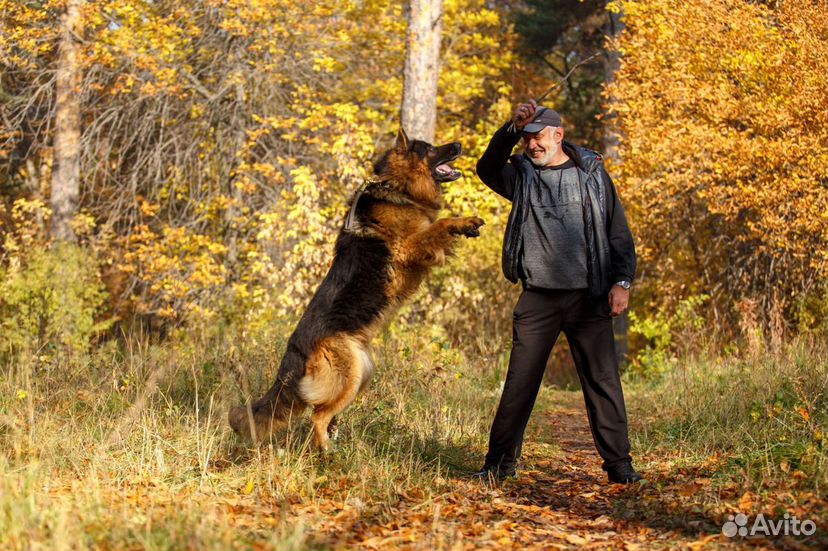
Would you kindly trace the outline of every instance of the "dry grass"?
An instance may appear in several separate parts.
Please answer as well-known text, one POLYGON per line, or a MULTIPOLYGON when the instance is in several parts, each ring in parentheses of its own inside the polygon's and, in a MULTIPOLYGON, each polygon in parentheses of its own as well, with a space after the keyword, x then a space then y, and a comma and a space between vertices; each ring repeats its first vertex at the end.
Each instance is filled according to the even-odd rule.
POLYGON ((785 485, 806 488, 822 495, 827 492, 828 468, 828 395, 825 390, 828 379, 827 351, 823 338, 804 338, 772 347, 757 342, 740 356, 724 356, 705 354, 691 360, 686 359, 656 384, 630 382, 628 386, 636 398, 631 402, 633 445, 642 453, 670 452, 680 464, 694 465, 713 459, 727 467, 719 471, 721 477, 734 478, 747 487, 764 488, 785 485))
POLYGON ((265 390, 274 374, 281 342, 264 337, 246 342, 191 342, 150 345, 145 342, 106 343, 88 358, 53 358, 45 354, 24 356, 5 368, 0 384, 0 547, 7 549, 142 548, 244 549, 257 542, 280 549, 301 548, 319 510, 298 516, 284 509, 287 504, 381 510, 385 502, 415 487, 426 494, 451 470, 471 468, 479 459, 496 392, 481 395, 480 371, 470 374, 461 354, 441 344, 411 336, 405 344, 389 339, 378 346, 379 371, 371 388, 342 416, 336 451, 326 458, 309 451, 309 422, 300 420, 290 431, 278 433, 268 445, 250 448, 236 438, 225 421, 228 407, 241 401, 243 385, 257 393, 265 390))
MULTIPOLYGON (((285 331, 274 329, 274 334, 256 338, 200 340, 189 337, 153 346, 142 340, 101 343, 90 356, 68 358, 45 353, 23 355, 3 368, 0 384, 0 549, 293 549, 326 548, 339 531, 357 531, 366 519, 393 519, 400 495, 426 504, 452 488, 451 478, 479 465, 499 391, 504 355, 471 361, 454 348, 420 335, 387 333, 377 345, 378 372, 373 385, 343 416, 335 452, 323 458, 309 450, 309 422, 303 420, 264 446, 248 448, 233 435, 225 420, 227 409, 241 399, 245 385, 255 393, 265 390, 274 374, 285 331)), ((771 485, 783 473, 770 441, 783 435, 823 455, 812 464, 788 463, 789 472, 805 472, 803 483, 824 490, 825 467, 824 364, 824 350, 791 349, 794 356, 780 355, 777 362, 717 364, 713 362, 690 365, 658 387, 630 386, 636 445, 644 455, 653 456, 661 446, 687 446, 688 462, 711 452, 730 453, 735 457, 767 457, 768 476, 751 477, 749 483, 771 485), (734 449, 729 420, 741 431, 751 419, 752 404, 773 405, 774 388, 789 381, 796 393, 802 385, 802 402, 783 402, 787 418, 761 441, 749 430, 734 449), (785 426, 799 414, 797 408, 812 398, 808 428, 785 426), (658 419, 645 416, 647 408, 660 408, 658 419)))

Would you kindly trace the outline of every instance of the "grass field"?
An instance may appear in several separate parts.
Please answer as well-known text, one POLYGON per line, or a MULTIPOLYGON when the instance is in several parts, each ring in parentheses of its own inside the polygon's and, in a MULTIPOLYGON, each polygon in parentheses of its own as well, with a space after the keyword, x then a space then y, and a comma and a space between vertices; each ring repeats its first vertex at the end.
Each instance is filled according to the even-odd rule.
POLYGON ((508 353, 469 358, 458 349, 416 334, 392 337, 389 331, 376 344, 377 373, 372 385, 343 416, 335 451, 324 458, 309 449, 309 423, 303 419, 265 445, 251 448, 238 440, 226 424, 226 411, 246 394, 264 391, 272 379, 288 328, 254 338, 175 339, 157 345, 134 339, 101 343, 89 357, 59 357, 46 352, 24 354, 4 366, 0 379, 0 549, 368 549, 577 548, 589 543, 607 549, 723 547, 736 549, 745 542, 722 537, 720 528, 729 513, 788 515, 818 521, 818 532, 810 537, 769 538, 752 543, 783 548, 824 548, 826 541, 826 349, 820 341, 804 341, 728 357, 705 355, 685 359, 658 381, 625 381, 635 460, 649 482, 633 489, 606 485, 589 436, 580 392, 544 388, 530 424, 522 477, 499 488, 467 482, 465 472, 480 467, 508 353))

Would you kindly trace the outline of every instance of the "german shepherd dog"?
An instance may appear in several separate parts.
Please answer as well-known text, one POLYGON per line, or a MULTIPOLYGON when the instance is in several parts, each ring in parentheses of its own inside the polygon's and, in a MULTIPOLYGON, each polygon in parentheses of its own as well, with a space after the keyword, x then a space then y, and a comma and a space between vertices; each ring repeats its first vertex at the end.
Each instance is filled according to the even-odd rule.
POLYGON ((372 338, 390 319, 403 302, 414 293, 431 267, 443 263, 459 236, 477 237, 484 221, 476 217, 436 219, 441 206, 441 184, 456 180, 461 174, 450 165, 461 153, 461 144, 451 143, 437 147, 420 140, 410 140, 401 128, 394 146, 375 164, 375 179, 367 183, 351 200, 349 214, 337 238, 333 263, 290 338, 274 384, 264 396, 247 406, 233 407, 229 413, 229 423, 241 437, 260 441, 311 405, 315 445, 322 451, 327 450, 335 416, 344 410, 367 384, 375 369, 370 346, 372 338))

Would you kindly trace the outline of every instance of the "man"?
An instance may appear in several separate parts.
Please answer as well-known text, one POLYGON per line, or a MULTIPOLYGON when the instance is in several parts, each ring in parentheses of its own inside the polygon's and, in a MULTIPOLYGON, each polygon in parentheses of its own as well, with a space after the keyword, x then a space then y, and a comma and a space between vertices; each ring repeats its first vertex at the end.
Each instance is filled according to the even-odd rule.
POLYGON ((566 142, 559 114, 532 101, 518 106, 511 122, 497 131, 477 165, 477 174, 488 187, 513 203, 504 238, 502 259, 504 275, 512 282, 521 281, 524 290, 513 312, 513 344, 506 381, 493 424, 484 468, 474 476, 503 478, 514 476, 522 445, 523 437, 544 373, 549 354, 561 330, 567 336, 583 390, 592 435, 610 482, 629 483, 642 479, 631 463, 626 413, 615 350, 611 317, 621 314, 628 307, 629 291, 636 267, 635 246, 617 192, 597 153, 566 142), (526 151, 521 155, 509 156, 521 137, 526 151))

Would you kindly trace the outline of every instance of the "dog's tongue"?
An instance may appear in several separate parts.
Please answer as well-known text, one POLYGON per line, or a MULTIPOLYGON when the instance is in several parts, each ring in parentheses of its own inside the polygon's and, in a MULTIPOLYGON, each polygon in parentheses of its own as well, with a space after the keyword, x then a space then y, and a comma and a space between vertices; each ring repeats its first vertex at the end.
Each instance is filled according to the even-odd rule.
POLYGON ((436 167, 437 171, 444 174, 448 174, 452 172, 453 168, 448 164, 441 164, 436 167))

